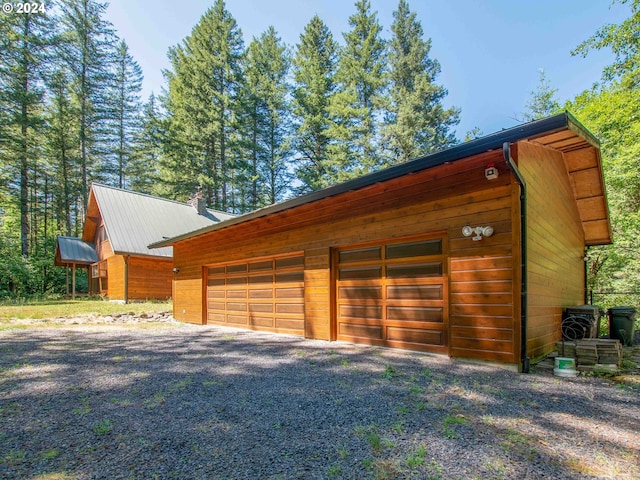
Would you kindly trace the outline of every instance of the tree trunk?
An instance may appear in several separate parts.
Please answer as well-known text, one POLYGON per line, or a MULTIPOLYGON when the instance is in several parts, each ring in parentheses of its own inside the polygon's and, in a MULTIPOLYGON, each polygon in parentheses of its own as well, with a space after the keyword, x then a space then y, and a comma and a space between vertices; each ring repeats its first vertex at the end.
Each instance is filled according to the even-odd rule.
POLYGON ((21 235, 21 254, 25 257, 29 257, 29 235, 30 231, 28 201, 28 182, 29 178, 28 173, 29 169, 28 156, 28 117, 29 113, 27 104, 28 100, 29 87, 30 57, 27 38, 30 32, 30 15, 24 15, 24 34, 22 59, 23 63, 22 79, 23 97, 21 100, 21 119, 20 162, 20 201, 21 235))

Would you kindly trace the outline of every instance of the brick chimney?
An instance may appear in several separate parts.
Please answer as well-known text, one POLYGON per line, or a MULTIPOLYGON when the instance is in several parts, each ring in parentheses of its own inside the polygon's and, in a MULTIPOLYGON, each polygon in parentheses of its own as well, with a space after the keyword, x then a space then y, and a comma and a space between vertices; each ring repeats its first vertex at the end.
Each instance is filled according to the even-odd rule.
POLYGON ((199 215, 206 215, 207 212, 205 202, 202 193, 198 191, 189 199, 187 203, 194 208, 199 215))

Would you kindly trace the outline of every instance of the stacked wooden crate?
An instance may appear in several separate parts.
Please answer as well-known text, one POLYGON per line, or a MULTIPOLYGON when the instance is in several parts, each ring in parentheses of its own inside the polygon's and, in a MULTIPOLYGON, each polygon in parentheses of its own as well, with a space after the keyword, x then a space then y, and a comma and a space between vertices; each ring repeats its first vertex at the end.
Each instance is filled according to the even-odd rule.
POLYGON ((557 350, 559 356, 571 358, 575 358, 578 370, 585 371, 596 371, 615 372, 620 367, 622 360, 622 347, 620 341, 616 339, 583 339, 571 342, 557 342, 557 350))

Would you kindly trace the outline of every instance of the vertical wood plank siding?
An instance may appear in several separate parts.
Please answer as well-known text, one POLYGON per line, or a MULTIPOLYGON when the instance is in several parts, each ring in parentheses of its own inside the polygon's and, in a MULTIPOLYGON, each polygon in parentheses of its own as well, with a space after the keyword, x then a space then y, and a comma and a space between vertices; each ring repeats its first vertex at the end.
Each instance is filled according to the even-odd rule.
POLYGON ((516 363, 513 313, 512 244, 512 188, 510 176, 504 167, 501 151, 487 153, 339 195, 179 242, 174 247, 174 265, 181 270, 175 279, 174 314, 179 321, 203 323, 203 265, 305 251, 305 336, 322 339, 335 339, 335 326, 331 323, 333 308, 332 248, 352 244, 442 231, 450 240, 449 251, 451 333, 448 343, 454 355, 516 363), (462 236, 461 230, 464 225, 492 225, 495 230, 494 235, 479 242, 462 236), (487 181, 484 176, 485 165, 497 161, 501 175, 497 180, 487 181))
POLYGON ((584 300, 584 233, 562 152, 528 142, 522 142, 518 144, 517 157, 519 168, 527 184, 528 246, 528 354, 531 359, 536 359, 553 350, 555 342, 561 338, 561 320, 563 307, 582 304, 584 300))
POLYGON ((109 299, 114 300, 124 300, 124 258, 120 255, 112 255, 106 259, 107 261, 107 290, 106 294, 109 299))

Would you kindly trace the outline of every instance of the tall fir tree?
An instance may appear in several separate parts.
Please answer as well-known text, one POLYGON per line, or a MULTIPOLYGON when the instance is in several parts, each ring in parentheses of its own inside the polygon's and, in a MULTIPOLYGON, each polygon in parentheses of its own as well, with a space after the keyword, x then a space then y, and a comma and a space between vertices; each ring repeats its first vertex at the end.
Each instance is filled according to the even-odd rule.
POLYGON ((199 186, 208 205, 221 210, 233 209, 231 193, 234 176, 234 161, 239 157, 238 130, 236 119, 239 105, 236 101, 241 80, 241 60, 244 50, 241 32, 235 20, 226 8, 223 0, 216 0, 214 6, 208 9, 183 43, 171 49, 169 53, 172 70, 165 72, 168 82, 168 92, 166 106, 169 118, 167 146, 162 165, 163 179, 172 185, 173 196, 183 198, 192 193, 199 186))
POLYGON ((112 121, 113 125, 112 137, 114 160, 114 177, 116 185, 120 188, 125 188, 132 180, 132 176, 136 174, 133 163, 135 154, 134 141, 140 129, 140 116, 141 110, 140 95, 143 77, 141 68, 131 55, 128 46, 125 41, 121 40, 116 49, 114 61, 114 82, 111 97, 111 107, 113 111, 112 121))
POLYGON ((48 79, 49 99, 46 112, 47 123, 46 148, 48 161, 52 172, 52 178, 55 182, 52 188, 54 200, 54 213, 58 224, 65 235, 70 236, 75 223, 83 220, 74 218, 74 212, 73 205, 81 196, 79 160, 79 146, 73 132, 78 132, 78 111, 71 97, 69 72, 64 66, 60 66, 48 79))
POLYGON ((378 21, 376 12, 371 12, 370 0, 356 0, 356 13, 349 17, 350 31, 344 34, 345 45, 340 49, 339 64, 336 78, 339 85, 339 92, 333 98, 333 111, 337 120, 333 132, 342 145, 334 151, 337 161, 344 164, 344 177, 356 176, 376 170, 380 165, 380 158, 378 146, 380 99, 385 89, 385 43, 381 37, 381 27, 378 21))
POLYGON ((247 140, 250 162, 249 166, 250 182, 249 196, 247 206, 251 209, 274 203, 282 199, 290 183, 288 163, 291 152, 291 123, 288 76, 291 61, 290 54, 272 26, 249 45, 246 56, 244 88, 247 105, 247 140))
POLYGON ((295 149, 299 156, 295 171, 300 186, 297 193, 304 193, 322 188, 331 184, 336 175, 329 158, 329 150, 332 139, 330 133, 332 127, 331 100, 336 90, 335 77, 336 73, 338 44, 334 40, 330 30, 316 14, 306 26, 296 50, 293 60, 293 71, 294 83, 292 108, 296 121, 296 134, 294 140, 295 149))
POLYGON ((556 96, 557 89, 552 88, 546 76, 544 69, 539 69, 539 82, 536 90, 530 93, 530 98, 526 105, 526 110, 524 114, 525 121, 532 121, 546 117, 558 112, 561 108, 556 96))
POLYGON ((457 142, 451 128, 459 123, 459 110, 455 108, 444 109, 442 101, 447 94, 446 88, 434 83, 440 71, 440 63, 430 58, 431 40, 425 39, 423 29, 415 13, 411 12, 407 0, 400 0, 397 9, 393 14, 394 20, 391 29, 393 34, 390 42, 388 55, 390 88, 384 124, 384 140, 389 164, 403 162, 447 147, 457 142))
POLYGON ((82 210, 86 208, 91 181, 95 180, 108 181, 108 172, 113 168, 109 165, 110 139, 109 120, 114 118, 113 106, 109 101, 109 93, 113 84, 113 66, 115 46, 117 38, 110 23, 103 18, 108 4, 92 0, 60 0, 65 41, 61 50, 61 56, 67 65, 71 74, 74 101, 77 105, 79 121, 77 135, 81 176, 80 184, 81 190, 82 210))
POLYGON ((46 11, 31 15, 27 14, 0 14, 0 36, 3 40, 0 68, 0 120, 4 124, 0 127, 4 135, 3 156, 13 169, 6 174, 11 186, 17 188, 18 207, 20 219, 20 253, 25 257, 29 257, 29 241, 32 231, 30 224, 30 208, 34 202, 30 200, 29 190, 32 185, 32 173, 38 169, 38 163, 41 159, 42 137, 44 125, 42 113, 44 102, 44 80, 55 40, 53 34, 53 25, 46 11))
POLYGON ((158 166, 162 152, 164 136, 164 118, 161 108, 161 104, 153 92, 143 107, 140 122, 140 127, 135 137, 135 151, 132 162, 129 166, 130 184, 131 189, 140 192, 150 194, 164 194, 163 190, 158 181, 158 166))

